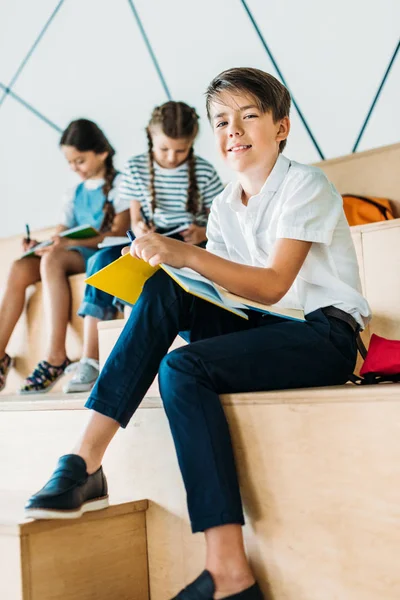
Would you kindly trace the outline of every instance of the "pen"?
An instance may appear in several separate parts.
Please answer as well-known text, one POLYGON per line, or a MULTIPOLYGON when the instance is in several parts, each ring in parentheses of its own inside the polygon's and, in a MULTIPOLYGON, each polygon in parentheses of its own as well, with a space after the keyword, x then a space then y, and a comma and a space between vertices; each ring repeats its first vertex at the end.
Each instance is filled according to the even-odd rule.
POLYGON ((135 238, 134 234, 132 230, 127 230, 126 234, 130 241, 132 242, 136 239, 135 238))
POLYGON ((31 239, 30 238, 30 229, 28 224, 25 225, 26 229, 26 242, 29 243, 30 243, 31 239))

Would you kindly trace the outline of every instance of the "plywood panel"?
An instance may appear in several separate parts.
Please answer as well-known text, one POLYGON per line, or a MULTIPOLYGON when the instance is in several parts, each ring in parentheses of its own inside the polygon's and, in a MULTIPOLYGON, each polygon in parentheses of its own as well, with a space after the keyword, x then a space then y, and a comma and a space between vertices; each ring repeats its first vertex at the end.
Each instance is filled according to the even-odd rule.
POLYGON ((57 530, 56 534, 52 531, 29 535, 29 547, 31 582, 31 600, 101 600, 116 598, 120 600, 148 600, 148 583, 145 518, 144 513, 138 513, 88 522, 77 521, 57 530))
POLYGON ((397 216, 400 216, 400 143, 371 150, 321 162, 315 165, 321 168, 336 187, 341 194, 348 193, 381 197, 386 197, 394 201, 394 206, 397 216))
POLYGON ((385 337, 400 339, 400 251, 400 227, 395 221, 383 224, 379 227, 364 230, 362 235, 365 281, 365 291, 373 313, 373 318, 369 330, 385 337))
POLYGON ((3 600, 22 600, 22 583, 21 570, 20 547, 20 539, 16 537, 0 534, 0 598, 3 600))

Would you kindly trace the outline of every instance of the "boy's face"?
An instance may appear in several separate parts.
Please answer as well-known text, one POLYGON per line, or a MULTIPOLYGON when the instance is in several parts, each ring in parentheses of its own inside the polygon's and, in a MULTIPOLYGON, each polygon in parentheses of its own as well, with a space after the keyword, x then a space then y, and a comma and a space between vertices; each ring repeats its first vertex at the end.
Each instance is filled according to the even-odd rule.
POLYGON ((219 94, 218 101, 211 104, 211 121, 219 150, 223 158, 232 169, 241 173, 251 169, 268 166, 277 158, 279 151, 279 143, 288 137, 290 126, 289 118, 285 117, 281 120, 275 123, 270 112, 262 113, 252 96, 244 93, 233 94, 226 91, 219 94))

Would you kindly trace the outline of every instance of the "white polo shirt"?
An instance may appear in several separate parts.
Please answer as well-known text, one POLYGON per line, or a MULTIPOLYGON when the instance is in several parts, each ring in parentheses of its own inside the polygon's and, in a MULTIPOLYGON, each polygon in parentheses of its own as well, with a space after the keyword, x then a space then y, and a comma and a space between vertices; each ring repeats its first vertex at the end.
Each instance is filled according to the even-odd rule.
POLYGON ((226 259, 251 266, 268 267, 276 239, 287 238, 313 242, 303 265, 289 291, 277 304, 283 307, 304 309, 305 315, 321 307, 334 306, 352 315, 364 329, 372 314, 366 299, 362 296, 357 259, 349 227, 344 214, 342 198, 319 168, 300 164, 279 155, 276 164, 259 193, 249 199, 248 205, 244 206, 241 200, 242 190, 240 183, 231 183, 214 200, 209 218, 207 230, 207 250, 226 259))

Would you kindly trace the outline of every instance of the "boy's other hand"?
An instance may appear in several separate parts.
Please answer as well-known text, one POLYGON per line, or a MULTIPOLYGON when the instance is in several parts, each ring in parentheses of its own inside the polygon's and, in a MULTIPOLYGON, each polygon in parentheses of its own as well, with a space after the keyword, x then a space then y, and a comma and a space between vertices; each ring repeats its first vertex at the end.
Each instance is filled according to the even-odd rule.
POLYGON ((162 263, 178 268, 181 268, 187 265, 189 255, 193 250, 190 246, 180 241, 176 240, 154 233, 150 233, 137 239, 131 244, 130 251, 131 255, 144 260, 152 266, 156 266, 162 263))
POLYGON ((206 235, 206 227, 202 227, 194 224, 191 224, 187 229, 181 232, 181 235, 186 243, 194 245, 200 244, 202 242, 207 240, 206 235))

